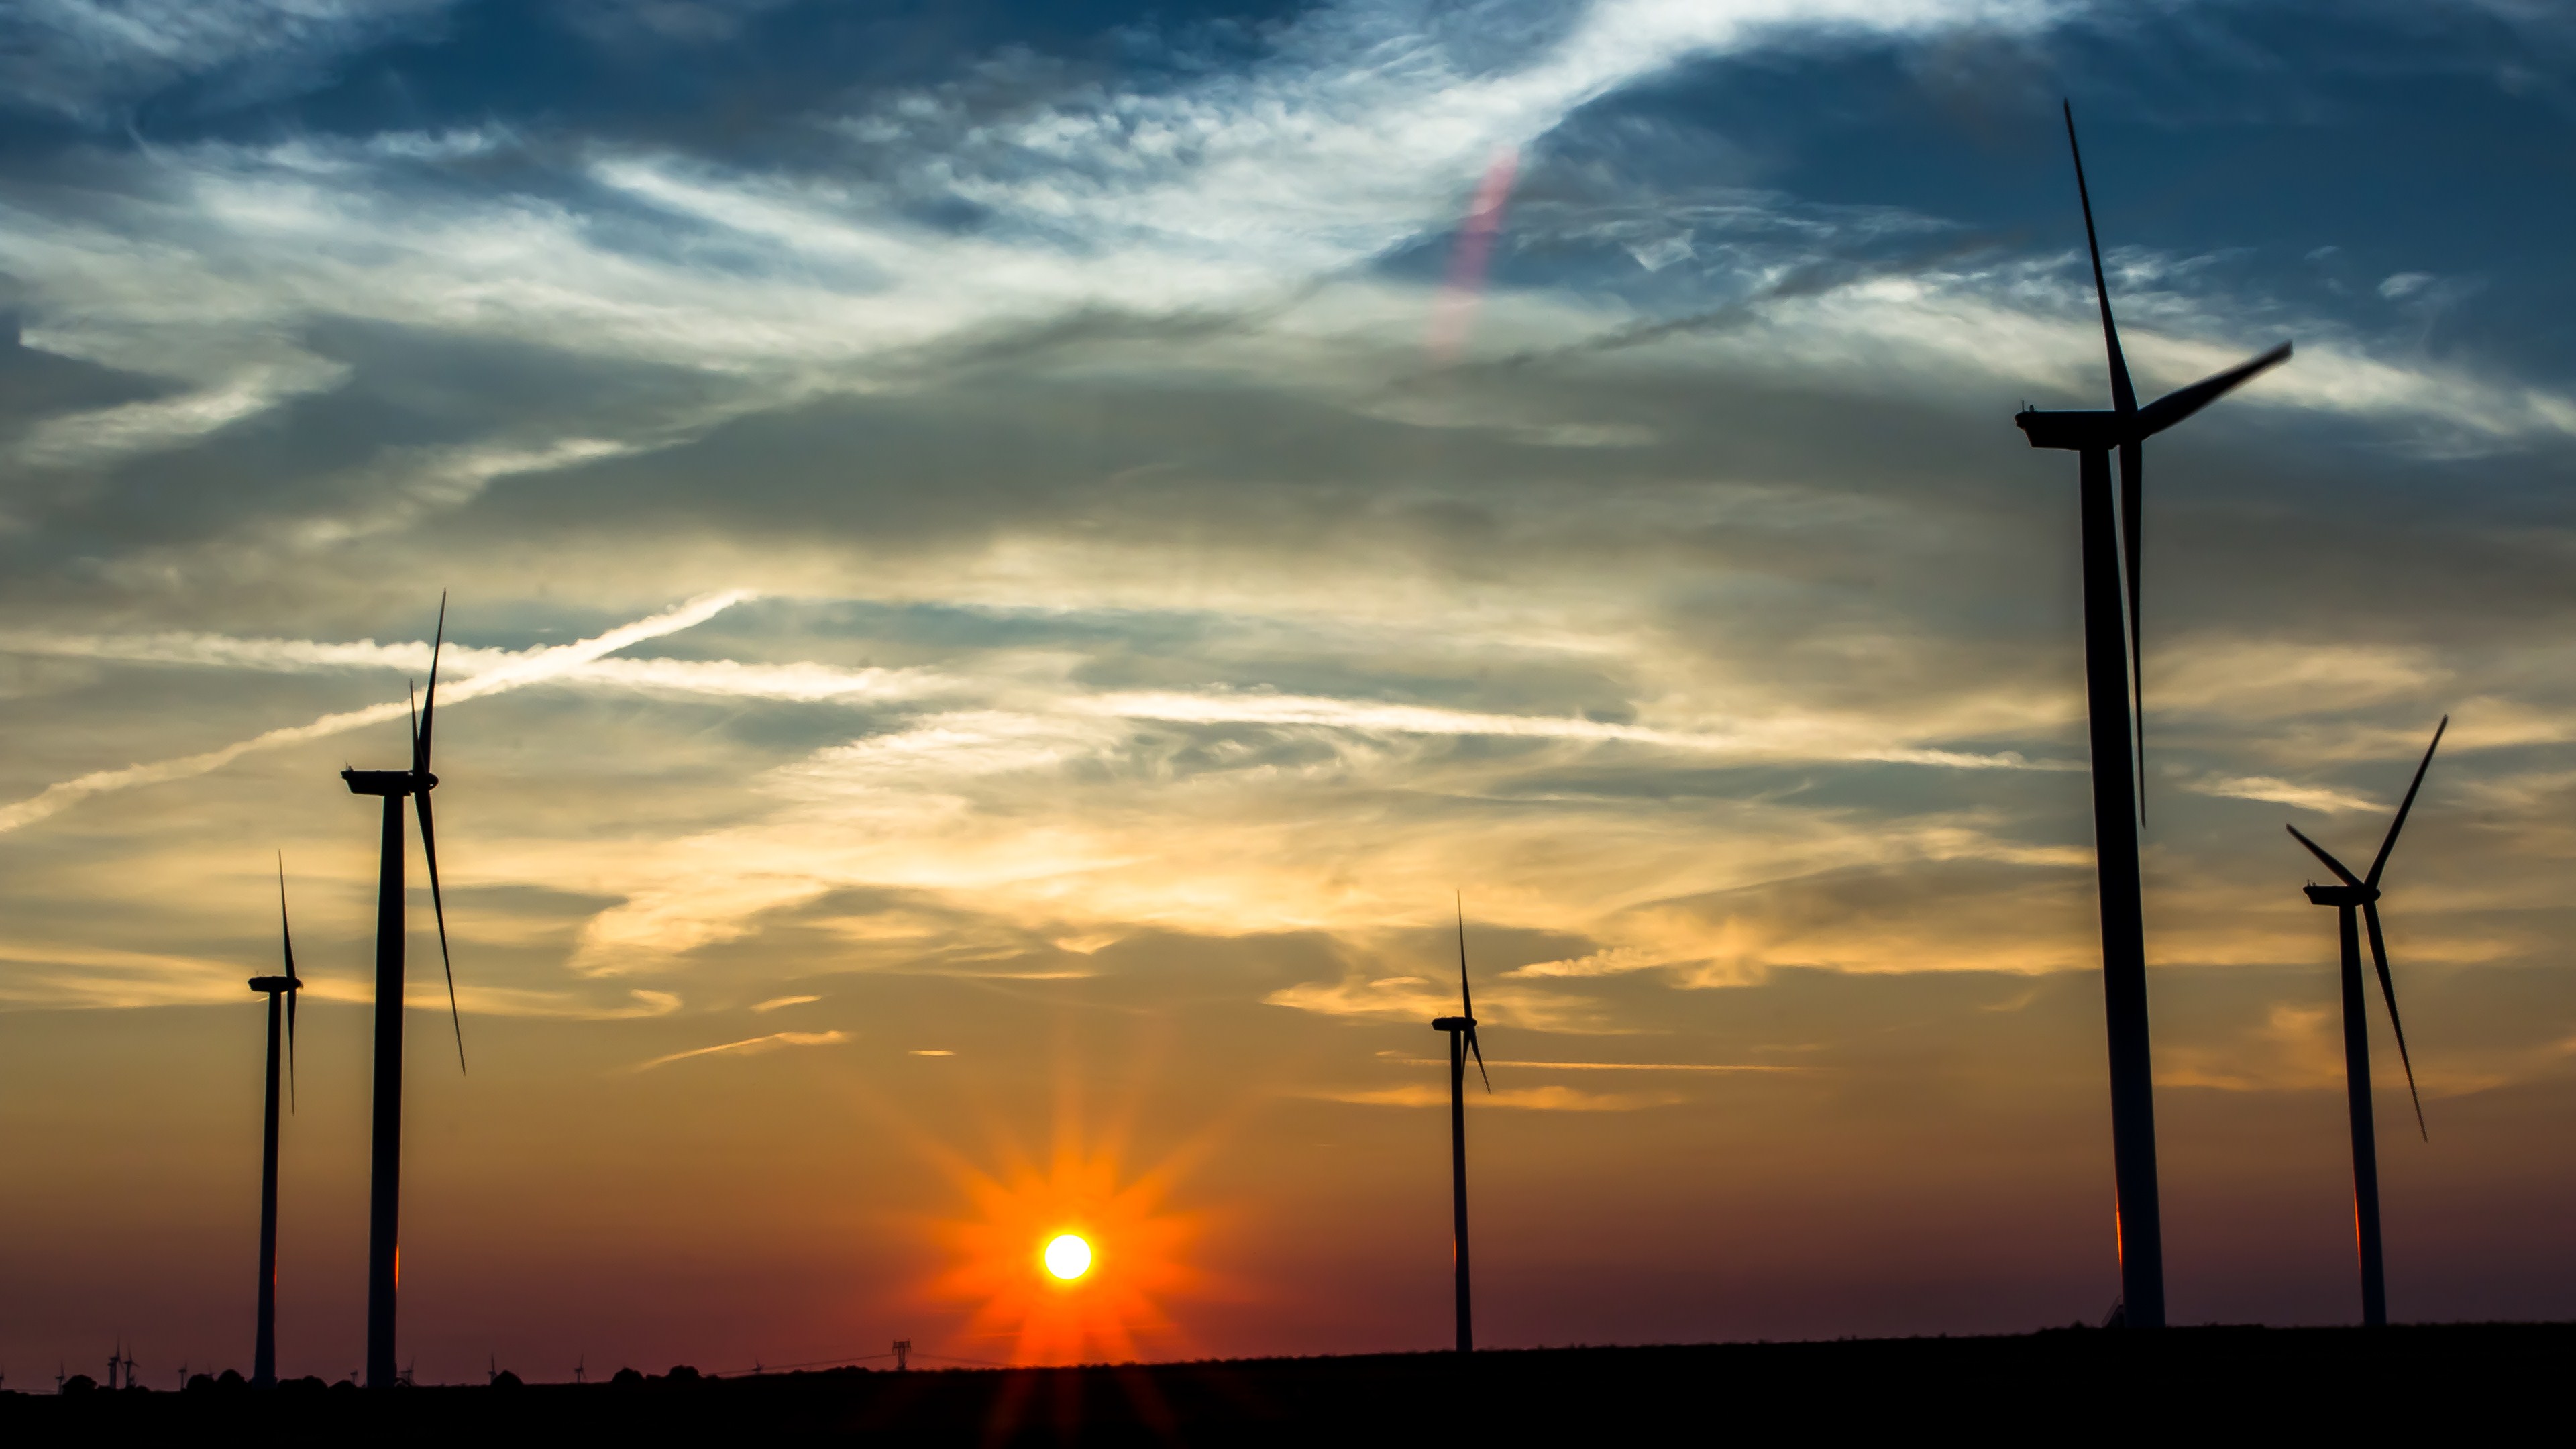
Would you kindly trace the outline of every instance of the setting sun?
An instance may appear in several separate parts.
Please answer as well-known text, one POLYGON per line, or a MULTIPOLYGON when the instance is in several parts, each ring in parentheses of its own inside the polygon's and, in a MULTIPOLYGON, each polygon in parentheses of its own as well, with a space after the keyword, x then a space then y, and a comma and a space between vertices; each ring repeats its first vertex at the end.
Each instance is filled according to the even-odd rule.
POLYGON ((1092 1263, 1092 1250, 1088 1242, 1080 1236, 1068 1233, 1056 1236, 1045 1245, 1043 1256, 1047 1271, 1056 1278, 1067 1281, 1078 1279, 1088 1272, 1092 1263))
MULTIPOLYGON (((973 1306, 956 1344, 975 1357, 1006 1356, 1014 1365, 1128 1361, 1149 1355, 1187 1355, 1198 1347, 1170 1316, 1170 1303, 1214 1291, 1209 1273, 1186 1259, 1205 1222, 1202 1213, 1173 1210, 1168 1201, 1187 1157, 1184 1153, 1134 1173, 1120 1171, 1114 1147, 1089 1145, 1070 1107, 1059 1121, 1053 1150, 1040 1160, 1005 1147, 999 1170, 982 1170, 951 1151, 939 1153, 967 1196, 966 1211, 933 1227, 952 1256, 951 1266, 924 1287, 932 1299, 973 1306)), ((1123 1141, 1124 1131, 1112 1129, 1106 1143, 1123 1141)))

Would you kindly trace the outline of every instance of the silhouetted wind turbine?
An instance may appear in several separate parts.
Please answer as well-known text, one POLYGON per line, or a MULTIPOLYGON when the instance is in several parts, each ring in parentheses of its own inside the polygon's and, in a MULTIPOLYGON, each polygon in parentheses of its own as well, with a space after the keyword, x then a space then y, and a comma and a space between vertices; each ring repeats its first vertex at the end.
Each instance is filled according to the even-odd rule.
POLYGON ((2138 407, 2116 332, 2069 105, 2065 115, 2108 355, 2114 407, 2107 411, 2040 411, 2025 407, 2014 419, 2034 447, 2078 451, 2087 690, 2112 1101, 2119 1246, 2122 1275, 2122 1322, 2137 1327, 2162 1327, 2165 1315, 2138 855, 2139 811, 2132 749, 2141 744, 2138 622, 2143 440, 2176 424, 2290 354, 2289 344, 2138 407), (2116 449, 2122 476, 2115 506, 2109 460, 2116 449))
POLYGON ((402 800, 415 801, 450 997, 461 1071, 464 1061, 438 874, 431 794, 439 780, 430 770, 438 660, 443 644, 443 593, 427 691, 411 732, 411 768, 395 771, 342 771, 351 793, 383 798, 376 963, 366 1382, 369 1387, 390 1387, 398 1382, 395 1348, 405 964, 404 840, 402 800))
POLYGON ((1468 978, 1461 898, 1458 904, 1458 937, 1461 979, 1462 1015, 1435 1019, 1431 1027, 1449 1035, 1453 1183, 1455 1302, 1458 1352, 1473 1350, 1464 1117, 1463 1076, 1466 1054, 1472 1050, 1488 1093, 1491 1089, 1477 1038, 1468 978))
POLYGON ((2384 1326, 2387 1320, 2366 1009, 2366 991, 2361 973, 2356 911, 2364 922, 2422 1135, 2429 1141, 2397 1007, 2378 909, 2380 881, 2397 836, 2407 818, 2448 720, 2443 716, 2366 877, 2358 879, 2326 850, 2292 826, 2284 827, 2335 874, 2341 885, 2307 885, 2304 892, 2313 903, 2338 908, 2343 1029, 2354 1176, 2355 1223, 2365 1325, 2384 1326))
POLYGON ((302 984, 294 966, 281 854, 279 874, 284 975, 250 978, 250 989, 267 995, 267 1042, 259 1274, 253 1384, 265 1388, 275 1384, 275 1315, 277 1191, 280 1133, 281 1001, 282 997, 287 1068, 291 1084, 296 1002, 302 984))

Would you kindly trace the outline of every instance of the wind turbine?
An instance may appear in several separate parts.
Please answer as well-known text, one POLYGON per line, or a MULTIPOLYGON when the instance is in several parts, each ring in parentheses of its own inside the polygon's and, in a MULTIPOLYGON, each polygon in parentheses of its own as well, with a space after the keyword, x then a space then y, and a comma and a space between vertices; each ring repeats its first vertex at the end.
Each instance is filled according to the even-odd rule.
POLYGON ((2335 874, 2341 885, 2308 885, 2303 889, 2312 903, 2338 908, 2343 1027, 2354 1176, 2355 1223, 2365 1325, 2384 1326, 2387 1321, 2365 993, 2361 972, 2356 912, 2364 923, 2422 1134, 2429 1140, 2398 1013, 2378 909, 2380 880, 2396 839, 2410 811, 2448 720, 2443 716, 2366 877, 2358 879, 2332 855, 2293 826, 2284 827, 2335 874))
POLYGON ((407 770, 340 772, 352 793, 383 798, 376 958, 366 1381, 368 1387, 391 1387, 399 1381, 395 1355, 405 964, 404 833, 402 801, 415 801, 450 998, 461 1072, 465 1064, 438 875, 431 794, 439 780, 430 770, 438 660, 443 644, 443 593, 427 690, 411 731, 412 759, 407 770))
POLYGON ((1472 1051, 1488 1092, 1492 1091, 1477 1039, 1468 980, 1461 897, 1458 903, 1458 933, 1462 1002, 1462 1015, 1435 1019, 1431 1026, 1449 1035, 1453 1185, 1455 1297, 1457 1348, 1460 1353, 1472 1352, 1473 1344, 1464 1118, 1463 1072, 1467 1053, 1472 1051))
POLYGON ((2138 619, 2144 439, 2173 426, 2291 354, 2289 343, 2139 407, 2118 341, 2069 104, 2066 119, 2108 356, 2113 408, 2106 411, 2021 411, 2013 419, 2034 447, 2078 452, 2087 691, 2110 1067, 2123 1322, 2132 1327, 2161 1327, 2165 1314, 2138 854, 2139 813, 2132 750, 2142 745, 2138 619), (2109 457, 2120 456, 2120 485, 2115 506, 2109 457))
POLYGON ((287 1068, 291 1084, 296 1002, 302 984, 295 968, 280 854, 279 875, 284 975, 250 978, 250 989, 267 995, 267 1041, 259 1277, 253 1385, 268 1388, 275 1384, 275 1312, 277 1193, 280 1131, 281 1001, 282 997, 287 1068))

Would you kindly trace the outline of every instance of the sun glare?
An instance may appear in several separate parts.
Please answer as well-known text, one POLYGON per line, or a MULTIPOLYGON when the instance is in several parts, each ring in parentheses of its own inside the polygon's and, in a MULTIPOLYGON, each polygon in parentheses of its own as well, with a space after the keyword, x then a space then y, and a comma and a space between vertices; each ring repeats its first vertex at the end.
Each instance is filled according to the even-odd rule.
POLYGON ((1173 1160, 1134 1174, 1120 1170, 1115 1149, 1087 1149, 1070 1125, 1060 1125, 1061 1138, 1048 1158, 1034 1161, 1008 1153, 1000 1172, 973 1168, 954 1155, 946 1159, 969 1197, 969 1212, 934 1229, 953 1255, 951 1267, 928 1286, 933 1299, 971 1304, 972 1314, 958 1341, 962 1355, 1004 1357, 1022 1365, 1100 1362, 1187 1354, 1195 1345, 1168 1313, 1171 1302, 1206 1295, 1214 1285, 1207 1272, 1186 1260, 1204 1222, 1199 1213, 1173 1211, 1167 1202, 1180 1166, 1173 1160))
POLYGON ((1093 1254, 1090 1244, 1078 1234, 1059 1234, 1046 1244, 1043 1255, 1047 1271, 1060 1280, 1080 1279, 1091 1267, 1093 1254))

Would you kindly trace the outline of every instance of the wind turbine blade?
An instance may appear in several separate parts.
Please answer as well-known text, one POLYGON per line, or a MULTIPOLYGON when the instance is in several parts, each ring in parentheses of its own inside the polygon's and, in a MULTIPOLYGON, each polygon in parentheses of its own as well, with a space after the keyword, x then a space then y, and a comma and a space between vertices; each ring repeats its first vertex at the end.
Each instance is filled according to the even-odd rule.
POLYGON ((442 958, 451 1004, 451 1018, 457 1044, 461 1075, 467 1070, 461 1035, 461 1017, 458 1012, 448 941, 443 918, 443 902, 435 848, 433 813, 430 792, 424 789, 415 793, 414 797, 423 839, 424 854, 437 922, 442 958))
POLYGON ((2128 610, 2128 637, 2132 682, 2131 717, 2139 827, 2144 829, 2146 777, 2144 765, 2144 712, 2140 608, 2141 590, 2143 455, 2142 445, 2133 438, 2120 447, 2120 505, 2128 610))
POLYGON ((2358 886, 2363 883, 2328 852, 2293 826, 2284 827, 2340 879, 2348 885, 2358 886))
POLYGON ((430 765, 436 689, 440 653, 443 647, 443 619, 448 595, 443 590, 433 647, 433 658, 424 705, 421 711, 416 733, 413 766, 414 772, 427 773, 430 765))
POLYGON ((2367 881, 2375 886, 2379 881, 2396 839, 2410 812, 2431 759, 2447 726, 2447 714, 2437 726, 2437 730, 2424 756, 2368 874, 2367 881))
POLYGON ((1466 949, 1463 926, 1463 893, 1454 893, 1456 897, 1458 916, 1457 928, 1462 996, 1462 1015, 1473 1021, 1472 996, 1468 978, 1466 949))
POLYGON ((2292 355, 2292 345, 2286 342, 2240 365, 2173 392, 2139 410, 2133 435, 2138 440, 2168 429, 2240 385, 2292 355))
POLYGON ((1463 921, 1463 892, 1453 892, 1456 904, 1462 1000, 1462 1015, 1467 1020, 1466 1041, 1477 1062, 1479 1073, 1487 1091, 1491 1092, 1490 1077, 1481 1056, 1481 1049, 1474 1023, 1471 992, 1469 983, 1463 921))
POLYGON ((2066 124, 2086 227, 2088 246, 2106 341, 2115 411, 2124 415, 2138 411, 2134 391, 2117 335, 2083 169, 2071 111, 2071 100, 2064 105, 2066 124))
POLYGON ((2425 1126, 2420 1099, 2413 1076, 2406 1041, 2394 996, 2393 985, 2379 914, 2375 903, 2366 903, 2363 909, 2369 942, 2405 1070, 2414 1107, 2419 1123, 2419 1134, 2429 1142, 2429 1133, 2425 1126))
POLYGON ((287 1049, 290 1083, 290 1111, 295 1108, 295 1056, 297 1000, 300 995, 300 979, 297 974, 292 947, 281 852, 278 858, 281 912, 281 929, 285 974, 289 982, 286 1005, 287 1049))

